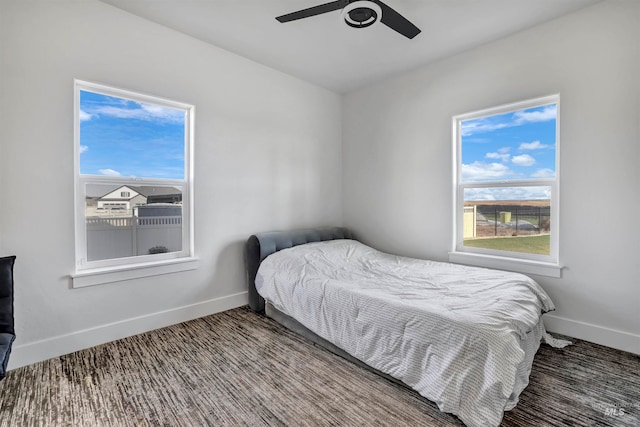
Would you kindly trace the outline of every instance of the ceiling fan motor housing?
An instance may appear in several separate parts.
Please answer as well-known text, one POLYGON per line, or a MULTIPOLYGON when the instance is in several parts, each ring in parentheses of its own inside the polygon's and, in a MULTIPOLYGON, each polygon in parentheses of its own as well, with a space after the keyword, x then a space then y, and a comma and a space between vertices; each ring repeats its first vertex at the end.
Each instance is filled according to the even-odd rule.
POLYGON ((412 39, 421 32, 420 29, 404 17, 381 0, 335 0, 329 2, 276 17, 277 20, 282 23, 298 20, 342 9, 341 14, 341 19, 350 26, 354 28, 364 28, 380 22, 393 30, 406 37, 412 39))
POLYGON ((382 10, 378 4, 368 0, 358 0, 350 3, 344 8, 341 14, 341 17, 345 22, 348 25, 355 28, 363 28, 368 27, 379 21, 382 17, 382 10))

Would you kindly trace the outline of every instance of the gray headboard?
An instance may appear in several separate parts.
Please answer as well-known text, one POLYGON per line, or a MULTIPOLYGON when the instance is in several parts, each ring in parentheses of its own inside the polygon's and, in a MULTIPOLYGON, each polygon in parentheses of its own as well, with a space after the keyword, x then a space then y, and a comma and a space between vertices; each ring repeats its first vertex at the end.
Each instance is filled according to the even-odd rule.
POLYGON ((255 280, 257 272, 261 262, 269 255, 280 250, 307 243, 339 239, 352 239, 352 233, 345 228, 339 227, 328 227, 324 228, 308 229, 289 231, 280 231, 260 233, 250 236, 245 245, 245 261, 249 298, 249 304, 252 310, 258 312, 263 312, 265 307, 265 301, 257 292, 255 286, 255 280))

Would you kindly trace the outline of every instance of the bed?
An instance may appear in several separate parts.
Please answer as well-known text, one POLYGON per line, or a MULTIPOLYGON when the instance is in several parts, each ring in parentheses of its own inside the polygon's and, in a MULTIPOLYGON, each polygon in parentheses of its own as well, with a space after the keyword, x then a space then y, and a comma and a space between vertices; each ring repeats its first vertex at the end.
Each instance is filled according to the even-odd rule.
POLYGON ((516 406, 521 391, 527 386, 533 360, 542 339, 547 337, 541 317, 543 313, 554 310, 553 303, 541 287, 529 277, 515 273, 396 256, 378 251, 355 240, 349 230, 342 228, 317 229, 262 233, 251 236, 246 243, 245 249, 250 306, 335 353, 415 390, 426 398, 436 403, 440 410, 456 415, 468 426, 498 426, 505 412, 516 406))

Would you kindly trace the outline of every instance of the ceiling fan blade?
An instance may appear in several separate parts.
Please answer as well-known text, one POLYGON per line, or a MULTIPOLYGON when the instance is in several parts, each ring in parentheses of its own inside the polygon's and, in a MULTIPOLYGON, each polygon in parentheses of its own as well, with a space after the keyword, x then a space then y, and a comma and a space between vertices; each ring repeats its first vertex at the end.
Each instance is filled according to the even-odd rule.
POLYGON ((420 29, 393 9, 381 1, 377 0, 372 0, 382 8, 382 15, 381 22, 397 32, 411 39, 418 35, 421 31, 420 29))
POLYGON ((282 23, 305 18, 329 12, 344 8, 348 4, 348 0, 339 0, 328 3, 312 7, 280 16, 276 17, 277 20, 282 23))

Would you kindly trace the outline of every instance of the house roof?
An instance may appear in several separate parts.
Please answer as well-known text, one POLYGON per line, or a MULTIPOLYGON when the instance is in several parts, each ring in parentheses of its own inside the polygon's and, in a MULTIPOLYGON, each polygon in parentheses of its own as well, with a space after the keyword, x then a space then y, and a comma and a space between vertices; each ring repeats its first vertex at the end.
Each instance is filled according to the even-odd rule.
POLYGON ((179 189, 173 187, 153 186, 127 186, 136 191, 142 195, 146 197, 153 196, 168 195, 183 194, 179 189))
MULTIPOLYGON (((145 197, 153 196, 174 195, 182 194, 180 190, 174 187, 154 186, 144 186, 120 185, 109 186, 106 191, 103 184, 87 185, 87 197, 89 197, 101 199, 114 192, 122 188, 128 188, 145 197)), ((130 198, 137 196, 133 195, 130 198)))

